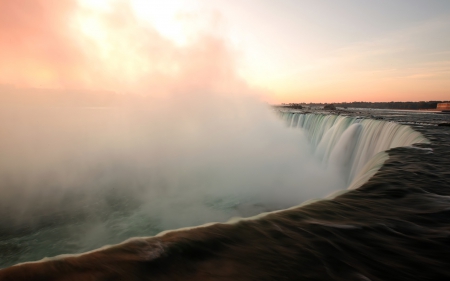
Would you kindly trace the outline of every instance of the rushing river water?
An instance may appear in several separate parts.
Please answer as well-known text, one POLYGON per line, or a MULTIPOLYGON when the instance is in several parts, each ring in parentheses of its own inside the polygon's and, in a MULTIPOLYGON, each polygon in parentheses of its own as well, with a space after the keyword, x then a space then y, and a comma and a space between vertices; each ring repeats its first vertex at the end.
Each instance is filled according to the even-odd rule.
MULTIPOLYGON (((219 224, 187 231, 177 231, 120 245, 91 255, 100 255, 98 267, 107 275, 111 261, 118 265, 117 278, 124 280, 125 276, 165 276, 169 278, 197 278, 201 280, 214 276, 222 280, 378 280, 442 280, 450 276, 449 265, 445 256, 449 253, 450 193, 449 127, 437 125, 450 122, 450 114, 376 110, 350 110, 339 112, 340 116, 321 113, 288 112, 280 113, 290 128, 284 130, 295 134, 282 136, 296 138, 295 131, 301 131, 302 136, 295 140, 311 153, 294 151, 310 169, 304 165, 296 165, 294 172, 286 166, 297 162, 290 158, 284 162, 281 157, 270 155, 248 160, 269 161, 273 157, 274 165, 255 163, 256 169, 245 170, 250 161, 238 166, 237 170, 219 165, 221 169, 230 169, 225 178, 242 169, 256 177, 262 177, 262 181, 252 181, 242 176, 234 181, 220 181, 212 176, 210 183, 229 184, 252 185, 252 192, 223 192, 205 193, 207 189, 188 189, 195 194, 182 193, 184 200, 177 199, 169 206, 157 200, 177 198, 177 193, 161 196, 149 206, 126 194, 131 190, 121 188, 99 189, 91 202, 85 189, 78 193, 56 197, 60 212, 38 208, 29 208, 34 211, 47 210, 38 223, 27 220, 30 216, 23 210, 23 216, 9 221, 3 217, 0 240, 0 267, 59 254, 82 252, 110 243, 116 243, 133 236, 151 236, 174 225, 160 221, 167 211, 174 209, 182 222, 189 222, 178 226, 191 226, 209 221, 224 221, 234 216, 247 216, 297 205, 307 200, 334 194, 326 199, 298 207, 228 224, 219 224), (124 261, 122 269, 119 261, 124 259, 122 252, 136 253, 147 255, 143 260, 137 259, 137 263, 148 262, 146 270, 124 261), (73 212, 73 200, 86 201, 85 212, 73 212), (215 213, 195 221, 189 218, 205 212, 215 213), (321 189, 316 192, 296 192, 295 188, 300 190, 321 189), (264 196, 258 196, 257 186, 261 186, 264 196), (202 205, 193 211, 189 203, 202 205), (107 198, 106 202, 97 202, 97 198, 107 198), (271 176, 257 173, 272 171, 271 176), (294 187, 289 184, 298 179, 294 187), (349 192, 341 192, 350 186, 349 192), (119 256, 109 255, 111 251, 119 256), (93 218, 91 212, 97 212, 93 218)), ((125 181, 134 176, 145 180, 141 173, 129 173, 117 185, 128 185, 125 181)), ((190 186, 200 183, 185 176, 182 181, 190 186)), ((80 256, 80 264, 89 263, 90 255, 80 256)), ((276 143, 276 149, 292 143, 276 143)), ((229 162, 244 161, 248 156, 229 162)), ((112 170, 124 173, 122 167, 112 170)), ((12 204, 8 209, 17 212, 12 204)), ((188 171, 202 171, 205 167, 188 171)), ((214 174, 210 168, 208 175, 214 174)), ((55 274, 50 269, 47 274, 55 274)))

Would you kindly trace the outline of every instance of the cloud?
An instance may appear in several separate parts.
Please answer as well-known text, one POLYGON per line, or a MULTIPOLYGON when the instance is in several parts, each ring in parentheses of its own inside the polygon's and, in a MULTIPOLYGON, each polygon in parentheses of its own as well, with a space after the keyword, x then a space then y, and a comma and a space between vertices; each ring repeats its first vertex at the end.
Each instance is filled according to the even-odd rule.
POLYGON ((140 92, 151 89, 154 96, 167 94, 178 88, 193 87, 211 87, 213 83, 218 87, 223 87, 225 82, 242 84, 235 73, 235 61, 233 51, 224 39, 208 34, 200 34, 193 42, 181 47, 159 33, 150 25, 137 18, 130 4, 125 1, 110 1, 110 9, 96 10, 80 5, 75 1, 67 0, 55 2, 25 0, 23 1, 1 1, 0 6, 0 43, 2 47, 0 54, 0 83, 11 84, 21 87, 63 88, 98 90, 110 90, 118 92, 140 92))
POLYGON ((1 83, 11 83, 26 86, 56 83, 56 80, 64 84, 67 77, 73 75, 77 68, 83 64, 84 55, 77 44, 69 21, 76 6, 74 1, 68 0, 53 2, 38 0, 25 0, 21 1, 1 1, 0 6, 0 43, 1 47, 0 58, 2 62, 0 69, 1 83))

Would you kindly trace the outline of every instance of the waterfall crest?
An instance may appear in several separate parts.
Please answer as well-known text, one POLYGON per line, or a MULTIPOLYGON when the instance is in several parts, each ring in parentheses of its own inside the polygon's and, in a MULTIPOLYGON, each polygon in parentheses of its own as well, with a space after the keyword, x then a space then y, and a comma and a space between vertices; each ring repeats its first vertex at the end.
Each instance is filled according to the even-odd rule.
POLYGON ((416 143, 429 143, 429 140, 420 133, 414 130, 409 126, 399 124, 391 122, 334 115, 314 114, 309 114, 290 112, 281 112, 281 116, 289 127, 294 128, 299 128, 305 132, 315 155, 320 159, 325 166, 339 170, 344 177, 350 188, 355 188, 360 186, 364 182, 360 177, 368 174, 373 175, 382 165, 387 158, 387 155, 379 155, 392 148, 398 147, 409 146, 416 143))

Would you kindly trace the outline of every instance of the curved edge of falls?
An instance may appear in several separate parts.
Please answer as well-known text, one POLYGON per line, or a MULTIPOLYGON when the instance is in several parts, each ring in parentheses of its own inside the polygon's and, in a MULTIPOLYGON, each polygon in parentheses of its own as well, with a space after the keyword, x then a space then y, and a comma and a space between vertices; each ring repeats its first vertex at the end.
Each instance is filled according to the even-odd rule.
MULTIPOLYGON (((369 180, 379 169, 389 157, 385 151, 395 147, 409 146, 415 143, 430 143, 421 133, 414 131, 411 127, 390 122, 333 115, 307 114, 288 112, 280 112, 281 116, 291 128, 304 130, 315 154, 325 166, 333 166, 342 170, 347 178, 348 188, 328 195, 325 199, 331 199, 351 189, 358 188, 369 180)), ((142 239, 135 237, 114 246, 105 246, 91 251, 78 254, 62 255, 56 257, 35 262, 27 262, 19 264, 19 266, 39 265, 54 260, 86 256, 90 254, 126 246, 127 244, 142 239)), ((259 219, 267 215, 284 212, 302 207, 324 199, 311 199, 290 208, 270 212, 266 212, 250 217, 235 217, 225 223, 221 223, 222 226, 259 219)), ((215 221, 206 224, 163 231, 153 237, 149 236, 144 239, 158 239, 170 233, 183 233, 187 230, 206 228, 217 224, 215 221)))
MULTIPOLYGON (((348 185, 348 189, 354 189, 358 188, 366 182, 382 167, 384 163, 389 157, 385 151, 397 147, 404 147, 419 143, 431 143, 428 139, 419 132, 415 131, 409 126, 391 122, 335 115, 314 114, 295 112, 278 112, 286 123, 288 127, 301 129, 305 132, 316 157, 321 161, 324 166, 337 168, 343 174, 348 185)), ((338 191, 326 197, 331 199, 345 191, 338 191)))

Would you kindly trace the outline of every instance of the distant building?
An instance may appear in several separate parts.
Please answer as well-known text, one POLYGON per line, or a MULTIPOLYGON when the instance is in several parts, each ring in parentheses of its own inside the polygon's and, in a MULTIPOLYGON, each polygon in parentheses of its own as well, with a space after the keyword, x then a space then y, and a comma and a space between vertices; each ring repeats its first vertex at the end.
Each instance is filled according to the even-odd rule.
POLYGON ((437 106, 437 110, 446 111, 450 111, 450 103, 438 103, 437 106))

